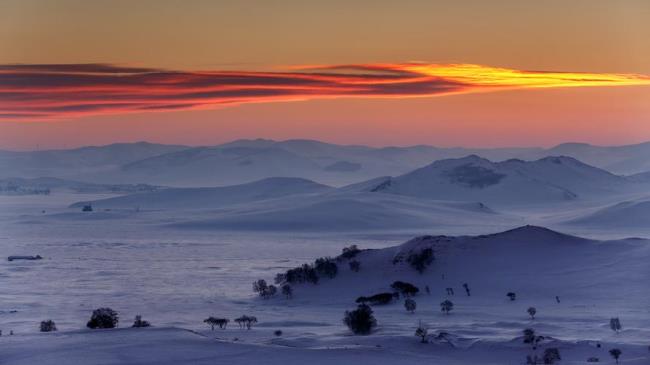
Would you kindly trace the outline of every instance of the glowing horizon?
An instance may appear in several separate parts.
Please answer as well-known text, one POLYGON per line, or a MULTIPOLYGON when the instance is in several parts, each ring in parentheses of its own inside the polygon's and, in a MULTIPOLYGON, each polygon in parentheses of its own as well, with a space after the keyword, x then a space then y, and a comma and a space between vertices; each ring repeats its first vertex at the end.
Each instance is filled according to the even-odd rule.
POLYGON ((541 71, 520 70, 472 64, 403 63, 399 64, 373 64, 298 66, 285 71, 178 71, 161 69, 118 66, 107 64, 24 64, 0 65, 0 121, 37 121, 66 119, 97 115, 205 109, 211 109, 241 104, 338 98, 401 98, 430 97, 521 89, 650 85, 650 76, 639 74, 541 71))

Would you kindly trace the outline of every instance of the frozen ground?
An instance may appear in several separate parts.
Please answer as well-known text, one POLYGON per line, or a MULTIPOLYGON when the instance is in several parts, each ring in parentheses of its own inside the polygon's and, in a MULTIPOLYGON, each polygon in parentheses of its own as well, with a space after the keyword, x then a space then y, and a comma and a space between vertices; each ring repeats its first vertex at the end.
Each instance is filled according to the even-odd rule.
MULTIPOLYGON (((176 364, 180 363, 287 364, 302 362, 337 364, 368 362, 380 364, 523 364, 531 349, 518 338, 527 326, 551 338, 543 347, 559 347, 565 364, 585 364, 588 357, 599 357, 601 363, 614 363, 606 351, 614 346, 623 350, 622 364, 650 364, 650 292, 648 288, 650 244, 642 240, 607 242, 585 241, 527 231, 522 235, 489 238, 436 249, 438 259, 422 277, 404 268, 389 266, 385 260, 396 248, 368 252, 358 277, 342 267, 339 277, 316 286, 297 287, 294 300, 253 298, 250 282, 261 277, 271 281, 275 273, 322 256, 336 256, 345 245, 356 244, 363 248, 385 248, 398 245, 419 234, 478 234, 498 232, 530 222, 554 220, 552 212, 537 212, 531 218, 507 220, 498 225, 471 223, 368 233, 348 231, 325 234, 314 232, 231 232, 178 228, 170 223, 201 216, 206 212, 110 211, 85 214, 66 206, 77 201, 103 197, 56 194, 50 196, 0 197, 0 256, 41 254, 43 261, 0 261, 0 330, 0 364, 176 364), (356 296, 384 290, 397 278, 432 287, 432 295, 418 294, 416 314, 406 314, 401 303, 373 308, 380 326, 371 336, 352 336, 340 321, 345 310, 353 309, 356 296), (128 327, 136 314, 141 314, 157 328, 90 331, 83 328, 92 310, 107 305, 121 313, 121 327, 128 327), (255 314, 261 323, 249 331, 232 328, 211 332, 201 321, 211 315, 234 318, 242 314, 255 314), (448 331, 454 339, 420 344, 413 333, 420 319, 432 332, 448 331), (455 309, 448 317, 438 310, 446 286, 456 287, 455 309), (44 319, 55 319, 60 332, 53 334, 38 334, 38 323, 44 319), (624 329, 617 335, 608 328, 609 317, 620 316, 624 329), (536 321, 529 320, 524 310, 533 304, 539 310, 536 321), (471 298, 462 295, 461 282, 469 282, 475 293, 471 298), (516 291, 520 299, 510 303, 504 295, 509 290, 516 291), (277 329, 284 331, 280 338, 272 333, 277 329), (560 295, 562 303, 556 303, 553 296, 560 295)), ((640 235, 627 230, 608 230, 605 235, 584 226, 564 229, 568 232, 608 238, 640 235)))

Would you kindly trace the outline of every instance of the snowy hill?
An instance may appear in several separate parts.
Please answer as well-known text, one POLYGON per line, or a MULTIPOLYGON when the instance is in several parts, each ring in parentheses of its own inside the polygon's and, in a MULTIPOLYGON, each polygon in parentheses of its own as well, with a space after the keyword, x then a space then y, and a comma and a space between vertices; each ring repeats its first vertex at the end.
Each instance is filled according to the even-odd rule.
POLYGON ((592 227, 596 227, 600 229, 635 228, 641 228, 650 229, 650 200, 644 199, 633 201, 627 201, 612 205, 602 208, 578 218, 568 221, 566 224, 592 227))
POLYGON ((376 250, 363 250, 353 258, 361 263, 361 269, 357 274, 347 268, 347 259, 339 260, 340 273, 335 279, 322 281, 317 287, 307 284, 300 285, 295 290, 311 300, 330 302, 351 301, 361 295, 390 291, 389 284, 397 280, 408 281, 423 289, 427 284, 435 294, 443 293, 446 286, 456 287, 456 297, 466 296, 460 284, 468 282, 474 296, 484 299, 503 298, 508 291, 515 291, 519 297, 547 305, 554 302, 555 296, 599 300, 609 297, 607 288, 620 287, 631 302, 641 304, 648 293, 632 292, 645 286, 644 279, 647 275, 647 260, 650 253, 650 241, 637 239, 606 241, 592 240, 564 234, 542 227, 525 226, 495 234, 475 236, 422 236, 414 238, 400 245, 376 250), (431 248, 435 258, 421 275, 408 261, 409 255, 431 248), (610 266, 613 259, 626 268, 621 272, 610 266), (337 296, 329 296, 330 291, 336 291, 337 296), (595 282, 594 274, 601 278, 595 282), (623 280, 627 280, 625 286, 621 286, 623 280))
MULTIPOLYGON (((204 188, 171 188, 154 192, 134 194, 94 201, 90 203, 96 208, 117 208, 132 209, 136 207, 144 210, 155 209, 215 209, 234 204, 249 203, 257 201, 299 194, 320 193, 330 190, 330 187, 307 180, 298 178, 269 178, 251 183, 224 187, 204 188)), ((89 203, 87 202, 80 202, 72 205, 73 208, 78 208, 89 203)))
POLYGON ((585 164, 570 157, 548 157, 532 162, 513 159, 501 162, 493 162, 473 155, 458 159, 450 159, 437 161, 427 166, 397 177, 383 180, 375 185, 365 183, 356 185, 367 191, 402 195, 432 199, 462 201, 480 201, 488 204, 515 205, 564 202, 589 197, 619 193, 642 188, 624 178, 585 164))
POLYGON ((410 197, 385 195, 366 193, 340 193, 333 191, 323 194, 316 194, 308 196, 291 196, 234 207, 222 212, 213 212, 207 217, 195 218, 170 225, 176 228, 187 229, 208 229, 262 231, 312 231, 321 232, 344 231, 383 231, 413 229, 424 230, 434 227, 453 227, 462 221, 462 225, 473 224, 477 227, 488 226, 510 226, 518 219, 508 216, 495 213, 488 207, 480 203, 450 202, 427 200, 423 201, 410 197))

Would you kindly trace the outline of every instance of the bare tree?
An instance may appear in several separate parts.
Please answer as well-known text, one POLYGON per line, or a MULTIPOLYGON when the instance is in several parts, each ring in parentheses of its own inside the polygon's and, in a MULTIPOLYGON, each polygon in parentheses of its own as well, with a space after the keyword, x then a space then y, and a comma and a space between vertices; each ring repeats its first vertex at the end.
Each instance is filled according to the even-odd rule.
POLYGON ((425 343, 427 342, 428 330, 422 323, 421 321, 420 321, 417 328, 415 332, 415 336, 420 337, 421 341, 421 343, 425 343))

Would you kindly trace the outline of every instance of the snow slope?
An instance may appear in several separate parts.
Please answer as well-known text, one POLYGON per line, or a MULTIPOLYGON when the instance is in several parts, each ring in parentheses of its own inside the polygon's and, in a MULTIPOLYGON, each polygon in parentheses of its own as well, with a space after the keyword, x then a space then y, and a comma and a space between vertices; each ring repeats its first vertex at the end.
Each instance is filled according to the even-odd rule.
POLYGON ((598 229, 643 228, 650 229, 650 200, 642 199, 643 200, 626 201, 601 208, 593 212, 566 222, 567 224, 572 225, 597 227, 598 229))
POLYGON ((199 218, 190 219, 170 226, 185 229, 209 229, 263 231, 315 231, 319 232, 338 231, 383 231, 413 229, 423 230, 439 227, 473 224, 477 226, 511 226, 517 222, 517 218, 496 213, 486 206, 480 203, 453 202, 422 200, 406 197, 367 193, 343 193, 334 192, 307 196, 296 196, 269 200, 230 208, 224 211, 214 211, 199 218))
MULTIPOLYGON (((142 193, 110 198, 91 202, 94 207, 101 208, 121 208, 132 209, 136 207, 143 209, 195 209, 218 208, 228 205, 238 204, 288 196, 296 194, 304 194, 325 192, 331 189, 330 187, 300 178, 269 178, 246 184, 222 187, 208 188, 172 188, 154 192, 142 193)), ((89 202, 80 202, 72 205, 73 208, 79 208, 89 202)))
MULTIPOLYGON (((101 243, 113 259, 93 260, 92 264, 104 285, 94 286, 90 307, 75 303, 75 295, 65 299, 66 310, 88 314, 94 305, 106 302, 120 310, 122 328, 111 330, 81 330, 85 317, 76 318, 77 327, 63 326, 58 333, 17 332, 14 336, 0 336, 0 359, 7 365, 76 363, 85 364, 284 364, 303 363, 326 364, 357 364, 362 361, 377 364, 431 364, 476 365, 524 364, 526 355, 541 354, 545 348, 556 347, 561 351, 563 365, 585 364, 588 357, 598 357, 603 364, 614 364, 608 349, 620 347, 622 365, 646 365, 650 360, 647 340, 650 336, 647 282, 650 241, 630 239, 609 241, 590 240, 563 234, 539 227, 526 226, 500 233, 476 236, 420 236, 396 246, 362 251, 354 258, 361 262, 361 271, 352 273, 347 267, 348 259, 338 261, 339 273, 334 279, 322 279, 318 285, 306 284, 294 285, 294 297, 288 300, 280 296, 266 300, 252 297, 236 300, 212 300, 211 283, 234 284, 233 290, 250 290, 250 281, 213 279, 220 271, 193 268, 210 264, 203 251, 195 252, 196 260, 174 262, 180 268, 172 272, 163 268, 156 276, 146 260, 160 249, 166 253, 171 246, 157 246, 153 249, 141 244, 109 247, 109 242, 101 243), (417 308, 414 314, 405 312, 401 300, 392 304, 372 306, 379 325, 369 336, 353 336, 341 322, 344 311, 355 308, 355 297, 389 290, 393 280, 408 281, 420 287, 421 292, 415 296, 417 308), (233 328, 211 331, 200 322, 208 315, 225 315, 231 319, 243 313, 256 315, 260 322, 250 331, 233 328), (124 269, 125 263, 115 264, 116 250, 124 261, 137 254, 138 267, 146 267, 145 272, 121 273, 129 290, 115 292, 107 278, 113 270, 124 269), (394 260, 429 246, 435 250, 435 261, 419 275, 407 262, 394 260), (521 331, 529 327, 546 337, 537 351, 522 342, 521 331), (128 329, 135 305, 156 327, 145 329, 128 329), (429 328, 429 342, 423 345, 413 334, 419 322, 429 328), (608 328, 609 317, 620 317, 623 329, 618 335, 608 328), (156 289, 140 283, 143 274, 167 284, 156 289), (439 303, 446 299, 454 301, 454 309, 448 316, 440 312, 439 303), (525 311, 530 305, 537 308, 536 319, 530 319, 525 311), (173 308, 166 317, 157 317, 167 304, 173 308), (517 292, 517 301, 511 301, 504 295, 509 291, 517 292), (464 293, 461 283, 469 283, 471 297, 464 293), (454 296, 444 294, 447 287, 455 288, 454 296), (273 335, 274 330, 282 330, 282 336, 273 335), (430 286, 430 295, 424 291, 424 285, 430 286), (138 301, 142 293, 145 307, 138 301)), ((251 268, 242 266, 242 273, 252 270, 261 277, 271 278, 273 273, 298 264, 292 261, 278 267, 251 268)), ((94 278, 77 278, 70 289, 77 292, 81 284, 94 278)), ((226 253, 225 246, 216 245, 214 262, 226 253)), ((207 246, 184 246, 181 251, 191 253, 207 246)), ((245 263, 237 262, 224 271, 230 274, 245 263)), ((37 309, 33 327, 47 313, 37 309)), ((45 263, 52 269, 61 262, 45 263)), ((90 252, 88 246, 78 246, 79 250, 90 252)), ((24 275, 23 271, 14 271, 11 276, 24 275)), ((74 268, 83 262, 73 261, 74 268)))

